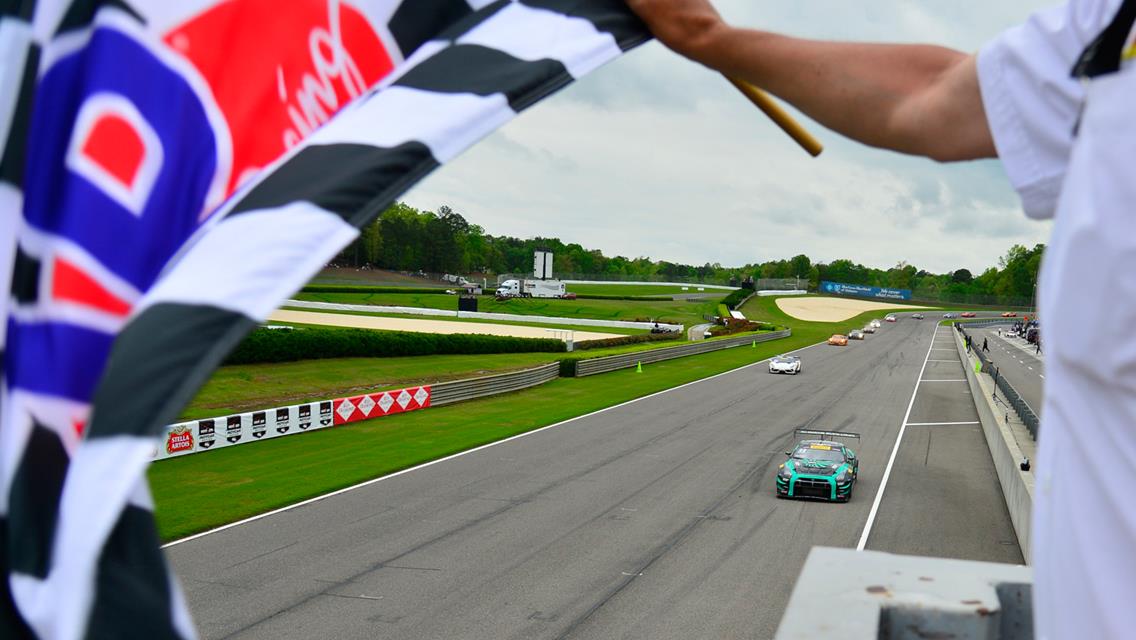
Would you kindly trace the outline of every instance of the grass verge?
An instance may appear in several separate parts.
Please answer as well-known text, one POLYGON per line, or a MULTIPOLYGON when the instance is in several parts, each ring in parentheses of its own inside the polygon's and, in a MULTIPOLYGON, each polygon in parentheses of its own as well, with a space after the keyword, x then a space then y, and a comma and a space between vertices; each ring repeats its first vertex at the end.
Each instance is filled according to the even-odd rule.
MULTIPOLYGON (((284 305, 281 309, 309 312, 361 316, 386 317, 418 320, 501 325, 533 327, 538 327, 561 331, 567 330, 603 333, 610 333, 614 335, 633 335, 647 332, 647 329, 630 329, 606 326, 578 325, 515 321, 489 320, 474 318, 464 318, 445 316, 431 316, 412 314, 403 314, 331 309, 316 309, 304 307, 284 305)), ((299 326, 302 323, 280 322, 274 320, 271 324, 299 326)), ((309 325, 313 326, 325 326, 323 325, 309 325)))
MULTIPOLYGON (((794 338, 800 337, 807 338, 811 343, 824 340, 836 333, 845 334, 854 329, 861 329, 873 318, 883 319, 888 313, 898 313, 905 316, 914 311, 931 311, 917 307, 906 309, 889 309, 868 311, 843 321, 835 322, 817 322, 800 320, 785 313, 778 307, 774 296, 753 296, 740 310, 749 320, 770 322, 779 325, 792 328, 794 338)), ((905 322, 912 321, 904 316, 901 321, 905 322)), ((943 310, 934 310, 941 313, 943 310)))
POLYGON ((232 365, 219 368, 180 415, 181 420, 191 420, 353 395, 495 374, 532 367, 569 357, 592 358, 676 346, 686 343, 680 340, 651 342, 566 353, 523 353, 419 356, 387 358, 340 358, 264 364, 232 365))
POLYGON ((161 538, 169 541, 501 439, 762 360, 774 354, 806 346, 817 340, 794 335, 790 338, 647 365, 641 375, 630 369, 585 378, 561 379, 525 391, 377 419, 367 422, 158 462, 150 466, 149 476, 161 538))
MULTIPOLYGON (((479 296, 477 309, 482 312, 612 320, 655 321, 691 325, 701 322, 703 314, 713 313, 718 300, 666 301, 601 300, 589 299, 566 300, 538 298, 515 298, 499 302, 491 296, 479 296)), ((343 293, 299 293, 294 298, 301 300, 351 304, 420 307, 453 310, 457 305, 457 297, 445 294, 343 293)))

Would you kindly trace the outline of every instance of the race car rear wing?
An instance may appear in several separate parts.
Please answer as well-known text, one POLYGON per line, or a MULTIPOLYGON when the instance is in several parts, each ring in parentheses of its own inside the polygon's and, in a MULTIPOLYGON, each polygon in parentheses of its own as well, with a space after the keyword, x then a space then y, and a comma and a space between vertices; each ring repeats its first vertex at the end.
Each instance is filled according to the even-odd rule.
POLYGON ((860 439, 860 434, 851 432, 842 432, 815 430, 799 428, 794 430, 794 437, 799 440, 803 436, 818 436, 823 439, 838 438, 851 438, 860 439))

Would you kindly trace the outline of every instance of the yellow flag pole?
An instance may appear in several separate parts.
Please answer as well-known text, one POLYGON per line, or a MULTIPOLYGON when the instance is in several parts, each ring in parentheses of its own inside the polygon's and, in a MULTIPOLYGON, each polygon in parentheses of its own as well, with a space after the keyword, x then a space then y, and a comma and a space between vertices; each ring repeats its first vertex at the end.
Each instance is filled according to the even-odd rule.
POLYGON ((787 134, 812 156, 816 158, 823 150, 823 145, 788 114, 773 98, 763 91, 745 81, 728 76, 725 76, 729 82, 770 118, 787 134))

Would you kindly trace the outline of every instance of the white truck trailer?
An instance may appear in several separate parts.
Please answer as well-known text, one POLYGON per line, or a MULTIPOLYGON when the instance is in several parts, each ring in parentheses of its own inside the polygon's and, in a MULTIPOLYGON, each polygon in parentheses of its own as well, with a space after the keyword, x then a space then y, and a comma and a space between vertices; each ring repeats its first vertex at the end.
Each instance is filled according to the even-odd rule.
POLYGON ((566 287, 564 282, 558 280, 511 279, 503 281, 498 287, 497 293, 517 297, 552 298, 564 298, 566 294, 566 287))

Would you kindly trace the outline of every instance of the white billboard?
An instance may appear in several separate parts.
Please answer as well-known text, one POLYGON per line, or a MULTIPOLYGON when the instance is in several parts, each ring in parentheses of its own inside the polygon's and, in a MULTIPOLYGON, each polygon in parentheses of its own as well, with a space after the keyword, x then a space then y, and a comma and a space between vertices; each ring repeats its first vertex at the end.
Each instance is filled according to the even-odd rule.
POLYGON ((533 270, 534 278, 539 279, 551 279, 553 276, 553 253, 546 251, 538 250, 534 252, 534 266, 533 270))

